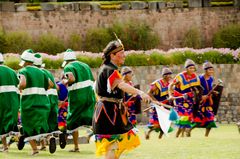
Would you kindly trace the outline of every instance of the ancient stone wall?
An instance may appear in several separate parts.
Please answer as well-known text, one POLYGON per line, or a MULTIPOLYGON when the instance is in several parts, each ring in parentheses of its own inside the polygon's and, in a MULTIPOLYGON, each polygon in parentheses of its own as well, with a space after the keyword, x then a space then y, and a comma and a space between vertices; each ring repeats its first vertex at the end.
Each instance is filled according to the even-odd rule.
POLYGON ((217 7, 195 8, 190 7, 186 8, 180 7, 176 4, 168 4, 157 2, 127 2, 120 5, 119 9, 114 10, 108 9, 109 10, 102 9, 99 4, 91 3, 71 3, 59 5, 49 4, 41 4, 42 10, 40 11, 26 11, 26 4, 15 4, 15 11, 0 11, 0 28, 3 28, 6 32, 19 31, 26 31, 35 38, 44 33, 51 33, 66 41, 71 34, 78 34, 85 38, 87 30, 94 28, 109 27, 115 22, 125 22, 133 19, 143 21, 149 25, 152 29, 161 39, 161 44, 159 44, 158 48, 165 49, 180 47, 184 36, 191 28, 197 28, 200 32, 205 45, 204 47, 211 46, 213 34, 220 28, 226 25, 234 23, 240 23, 240 15, 239 8, 235 7, 217 7))
MULTIPOLYGON (((218 64, 220 65, 215 65, 215 74, 214 76, 216 83, 218 79, 222 80, 224 85, 224 89, 219 109, 218 114, 216 117, 216 121, 223 123, 230 123, 235 122, 240 120, 240 86, 239 82, 240 72, 240 65, 236 64, 218 64)), ((141 67, 132 67, 135 76, 134 77, 134 83, 136 84, 140 84, 141 90, 145 91, 145 93, 148 89, 150 83, 161 77, 161 70, 163 66, 143 66, 141 67)), ((182 65, 178 66, 172 66, 170 67, 174 73, 173 77, 178 73, 184 70, 182 65)), ((144 123, 147 122, 147 114, 143 113, 140 118, 144 123)), ((55 77, 59 77, 61 73, 61 70, 53 70, 55 77)), ((197 71, 198 75, 199 74, 203 73, 202 66, 199 65, 197 71)), ((97 71, 99 69, 92 69, 92 71, 95 77, 96 77, 97 71)), ((143 104, 143 109, 147 106, 143 104)))

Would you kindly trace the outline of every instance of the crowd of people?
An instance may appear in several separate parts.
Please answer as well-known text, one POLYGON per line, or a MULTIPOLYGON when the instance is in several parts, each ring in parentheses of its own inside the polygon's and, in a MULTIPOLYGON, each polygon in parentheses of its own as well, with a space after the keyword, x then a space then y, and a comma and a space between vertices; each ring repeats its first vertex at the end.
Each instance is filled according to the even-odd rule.
MULTIPOLYGON (((4 65, 4 59, 2 54, 0 54, 0 133, 2 144, 2 152, 8 152, 9 144, 6 139, 9 136, 13 136, 10 141, 16 138, 19 151, 23 149, 26 142, 30 143, 32 150, 32 155, 38 154, 40 150, 46 150, 46 142, 49 143, 49 152, 53 154, 56 150, 56 139, 58 136, 61 149, 66 146, 67 133, 73 136, 74 148, 69 152, 79 152, 78 133, 79 126, 90 126, 95 138, 96 150, 96 156, 104 155, 106 159, 115 159, 120 158, 121 154, 127 150, 130 150, 140 145, 140 140, 136 130, 137 124, 137 114, 141 113, 141 101, 148 104, 153 102, 161 106, 166 105, 172 108, 177 112, 178 118, 173 122, 178 128, 176 133, 176 137, 183 136, 191 137, 191 132, 194 128, 199 127, 206 128, 205 136, 209 135, 210 129, 216 127, 214 120, 215 113, 213 107, 217 107, 214 102, 212 97, 218 95, 213 85, 214 81, 213 77, 214 67, 210 62, 205 62, 203 65, 204 72, 201 76, 196 74, 196 66, 195 62, 189 59, 185 61, 185 70, 172 78, 173 73, 171 69, 167 67, 163 67, 160 78, 151 83, 147 93, 140 90, 132 81, 134 73, 130 67, 122 67, 121 72, 119 69, 123 65, 125 60, 124 47, 120 39, 111 41, 103 51, 103 62, 98 72, 96 80, 94 80, 90 67, 86 64, 77 60, 74 50, 69 49, 64 52, 64 60, 62 67, 64 72, 60 79, 56 79, 48 70, 44 69, 44 65, 42 59, 41 54, 35 53, 30 49, 26 50, 22 53, 20 65, 22 68, 16 72, 10 68, 4 65), (37 148, 37 142, 40 142, 41 147, 37 148)), ((155 107, 151 107, 148 110, 149 121, 147 125, 148 129, 145 134, 145 139, 150 139, 150 133, 153 131, 159 132, 159 139, 161 139, 164 133, 161 127, 161 120, 158 120, 158 115, 155 107)), ((173 131, 173 126, 171 126, 167 132, 173 131)))

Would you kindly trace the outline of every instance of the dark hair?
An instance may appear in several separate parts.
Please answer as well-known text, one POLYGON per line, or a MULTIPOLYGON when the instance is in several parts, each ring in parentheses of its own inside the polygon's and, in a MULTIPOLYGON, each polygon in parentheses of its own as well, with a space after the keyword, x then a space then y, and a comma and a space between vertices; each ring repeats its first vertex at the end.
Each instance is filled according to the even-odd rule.
POLYGON ((115 41, 110 41, 106 47, 104 48, 103 53, 103 62, 104 64, 108 64, 110 61, 111 60, 110 57, 111 54, 115 54, 120 51, 124 49, 122 44, 117 40, 113 40, 115 41))

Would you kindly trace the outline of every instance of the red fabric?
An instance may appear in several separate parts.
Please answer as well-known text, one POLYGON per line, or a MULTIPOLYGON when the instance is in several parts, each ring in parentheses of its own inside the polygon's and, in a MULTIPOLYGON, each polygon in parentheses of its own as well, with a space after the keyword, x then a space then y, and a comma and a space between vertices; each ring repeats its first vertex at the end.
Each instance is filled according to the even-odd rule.
POLYGON ((180 93, 177 91, 175 89, 173 94, 175 97, 182 96, 184 95, 180 93))
POLYGON ((108 79, 108 84, 110 85, 111 89, 113 85, 115 80, 117 79, 121 79, 122 78, 120 73, 118 72, 120 71, 114 70, 114 72, 110 75, 108 79))
POLYGON ((184 71, 183 74, 185 78, 187 81, 197 78, 197 75, 194 73, 190 75, 186 73, 188 72, 184 71))
POLYGON ((188 97, 192 98, 194 95, 192 92, 189 92, 187 93, 188 97))

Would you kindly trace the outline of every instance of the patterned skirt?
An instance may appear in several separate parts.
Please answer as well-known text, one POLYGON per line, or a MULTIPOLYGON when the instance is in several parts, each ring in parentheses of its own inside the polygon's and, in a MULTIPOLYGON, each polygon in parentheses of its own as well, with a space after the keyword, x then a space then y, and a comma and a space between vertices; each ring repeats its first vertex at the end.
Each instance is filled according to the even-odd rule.
POLYGON ((65 131, 67 126, 66 121, 68 110, 67 111, 68 107, 68 102, 66 102, 62 103, 59 107, 58 114, 58 127, 60 131, 65 131))
POLYGON ((193 121, 192 116, 193 118, 193 108, 192 110, 193 103, 189 101, 186 102, 181 102, 177 103, 177 112, 179 116, 179 118, 176 122, 175 124, 180 128, 190 128, 196 125, 191 121, 193 121))
POLYGON ((129 119, 133 126, 136 126, 137 122, 136 116, 135 112, 136 112, 135 104, 133 103, 129 106, 128 107, 129 119))
POLYGON ((197 113, 196 117, 193 118, 195 119, 193 119, 196 124, 197 127, 204 128, 215 128, 217 127, 215 122, 214 119, 214 115, 212 106, 205 105, 201 105, 197 113))
POLYGON ((140 141, 138 136, 137 135, 134 131, 132 125, 128 119, 127 114, 123 114, 121 113, 123 108, 120 108, 118 103, 104 101, 104 102, 99 101, 96 105, 93 120, 93 131, 95 135, 96 139, 95 141, 96 145, 96 154, 97 156, 104 155, 110 150, 114 150, 116 156, 120 156, 122 152, 130 150, 140 145, 140 141))

